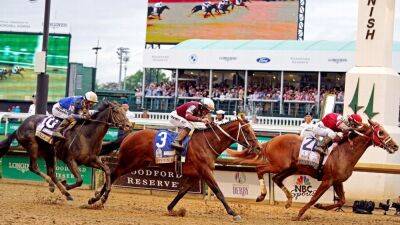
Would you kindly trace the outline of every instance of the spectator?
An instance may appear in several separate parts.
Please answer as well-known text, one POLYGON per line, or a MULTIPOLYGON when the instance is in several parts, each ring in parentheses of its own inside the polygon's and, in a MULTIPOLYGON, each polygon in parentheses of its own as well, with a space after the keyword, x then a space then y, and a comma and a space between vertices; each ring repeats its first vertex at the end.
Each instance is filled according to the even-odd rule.
POLYGON ((300 135, 303 138, 307 138, 313 136, 313 130, 312 132, 314 125, 312 122, 312 117, 311 113, 307 113, 304 118, 305 121, 299 126, 302 128, 300 135))
POLYGON ((35 113, 36 105, 36 97, 34 93, 32 96, 32 103, 29 107, 28 113, 32 115, 36 114, 35 113))

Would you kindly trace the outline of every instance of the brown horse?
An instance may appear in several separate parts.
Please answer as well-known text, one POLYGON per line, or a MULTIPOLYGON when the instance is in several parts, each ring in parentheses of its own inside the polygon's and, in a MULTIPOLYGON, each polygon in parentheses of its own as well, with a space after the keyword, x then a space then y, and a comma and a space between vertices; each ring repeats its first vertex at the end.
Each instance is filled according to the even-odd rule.
MULTIPOLYGON (((293 219, 299 220, 306 211, 333 185, 335 191, 340 199, 336 204, 325 206, 318 204, 314 205, 319 209, 329 210, 343 206, 345 202, 345 197, 343 187, 343 182, 347 180, 351 175, 356 164, 368 147, 372 145, 377 146, 386 150, 390 153, 397 151, 399 147, 384 129, 379 124, 369 120, 369 125, 363 124, 363 126, 351 133, 348 140, 344 141, 333 149, 326 162, 323 169, 323 173, 322 182, 309 202, 299 211, 298 216, 293 219)), ((272 179, 283 191, 287 197, 286 208, 290 207, 292 203, 292 196, 290 192, 283 184, 283 180, 291 175, 300 174, 304 174, 316 178, 317 174, 316 170, 309 166, 299 164, 298 159, 300 147, 302 140, 300 136, 292 134, 277 136, 270 141, 262 145, 261 153, 256 155, 248 151, 240 152, 229 151, 230 155, 238 158, 238 162, 256 164, 256 169, 260 184, 261 193, 256 202, 264 200, 266 194, 266 190, 263 178, 264 173, 272 173, 276 174, 272 179)))
POLYGON ((35 132, 37 127, 46 116, 44 115, 34 115, 27 118, 16 131, 5 140, 0 143, 0 158, 8 152, 11 142, 15 139, 28 151, 30 159, 29 170, 45 179, 49 184, 50 191, 53 192, 56 184, 63 195, 69 200, 74 200, 67 190, 81 186, 83 181, 78 168, 79 164, 103 170, 106 175, 106 180, 109 184, 110 178, 110 169, 98 157, 101 148, 102 141, 110 125, 118 126, 129 129, 131 124, 124 114, 126 114, 120 105, 112 103, 106 102, 99 107, 98 112, 94 113, 90 120, 83 120, 78 122, 76 126, 67 131, 65 135, 66 139, 58 141, 53 145, 50 144, 35 136, 35 132), (55 173, 56 157, 66 163, 76 180, 74 184, 68 185, 65 181, 61 182, 57 179, 55 173), (46 163, 47 175, 40 171, 36 161, 41 155, 46 163))
MULTIPOLYGON (((186 161, 183 166, 183 182, 177 195, 167 208, 170 213, 173 214, 173 208, 192 186, 195 178, 199 178, 205 181, 224 206, 228 214, 233 216, 235 220, 241 220, 240 216, 230 208, 216 182, 212 172, 215 168, 215 159, 234 142, 238 143, 251 149, 256 151, 261 150, 253 130, 248 122, 238 118, 238 119, 220 125, 212 124, 208 128, 200 130, 195 130, 188 145, 188 151, 186 161)), ((111 174, 111 184, 123 175, 131 171, 148 166, 150 164, 154 164, 155 160, 153 149, 156 130, 147 129, 128 135, 121 144, 118 157, 118 162, 115 169, 111 174)), ((102 191, 96 193, 95 197, 89 200, 89 204, 93 204, 101 198, 103 205, 106 201, 111 187, 104 184, 102 191)), ((171 165, 163 164, 159 167, 166 167, 171 165)))

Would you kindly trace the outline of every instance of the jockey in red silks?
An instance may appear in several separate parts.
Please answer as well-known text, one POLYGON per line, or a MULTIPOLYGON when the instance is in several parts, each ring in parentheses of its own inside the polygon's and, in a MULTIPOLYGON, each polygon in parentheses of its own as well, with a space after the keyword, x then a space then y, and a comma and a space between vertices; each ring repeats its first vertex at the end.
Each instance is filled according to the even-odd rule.
POLYGON ((177 107, 176 110, 170 113, 170 120, 169 118, 170 123, 177 127, 181 129, 179 134, 171 145, 178 151, 181 151, 183 148, 182 143, 185 138, 194 128, 193 124, 190 122, 202 122, 206 124, 210 124, 210 120, 206 117, 212 110, 213 112, 215 108, 213 100, 209 98, 203 98, 200 102, 192 101, 186 103, 177 107))
POLYGON ((362 119, 360 115, 356 114, 351 115, 346 117, 336 113, 329 113, 321 119, 321 121, 317 123, 313 130, 315 134, 324 138, 317 147, 317 150, 324 154, 325 154, 329 143, 334 140, 337 141, 341 139, 337 132, 348 133, 349 130, 359 127, 362 123, 362 119))

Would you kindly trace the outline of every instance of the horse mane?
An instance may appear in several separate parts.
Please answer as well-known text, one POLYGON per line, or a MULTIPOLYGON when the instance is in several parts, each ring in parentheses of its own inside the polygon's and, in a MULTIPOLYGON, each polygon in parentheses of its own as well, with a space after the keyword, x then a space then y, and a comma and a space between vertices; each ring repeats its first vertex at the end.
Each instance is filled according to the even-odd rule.
POLYGON ((93 117, 97 117, 99 113, 100 113, 105 110, 111 106, 112 106, 113 103, 108 101, 105 101, 103 102, 99 105, 98 110, 91 116, 93 117))
MULTIPOLYGON (((229 120, 223 123, 217 124, 220 126, 222 126, 227 125, 236 121, 238 121, 238 120, 236 117, 235 119, 229 120)), ((195 131, 205 131, 212 130, 211 127, 207 127, 203 128, 196 128, 195 131)))

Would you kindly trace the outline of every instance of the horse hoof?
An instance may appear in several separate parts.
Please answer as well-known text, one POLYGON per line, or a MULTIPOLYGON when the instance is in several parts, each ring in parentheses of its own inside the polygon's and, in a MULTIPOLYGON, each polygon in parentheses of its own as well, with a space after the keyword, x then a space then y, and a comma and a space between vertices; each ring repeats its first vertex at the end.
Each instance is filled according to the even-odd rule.
POLYGON ((67 185, 67 181, 65 180, 60 181, 60 182, 65 188, 67 185))
POLYGON ((292 203, 286 203, 285 205, 285 209, 287 209, 291 207, 292 203))
POLYGON ((67 198, 66 199, 69 201, 73 201, 74 200, 72 196, 70 195, 69 195, 65 197, 67 198))
POLYGON ((88 200, 88 204, 90 205, 94 204, 97 200, 93 198, 92 198, 88 200))
POLYGON ((292 219, 290 220, 295 221, 300 221, 300 217, 296 216, 297 217, 292 217, 292 219))
POLYGON ((49 186, 49 191, 52 193, 54 193, 55 189, 55 187, 53 186, 49 186))
POLYGON ((265 197, 265 195, 261 195, 257 197, 256 202, 260 202, 264 201, 265 197))
POLYGON ((240 215, 237 215, 233 217, 233 220, 236 222, 242 221, 240 220, 242 219, 240 215))

